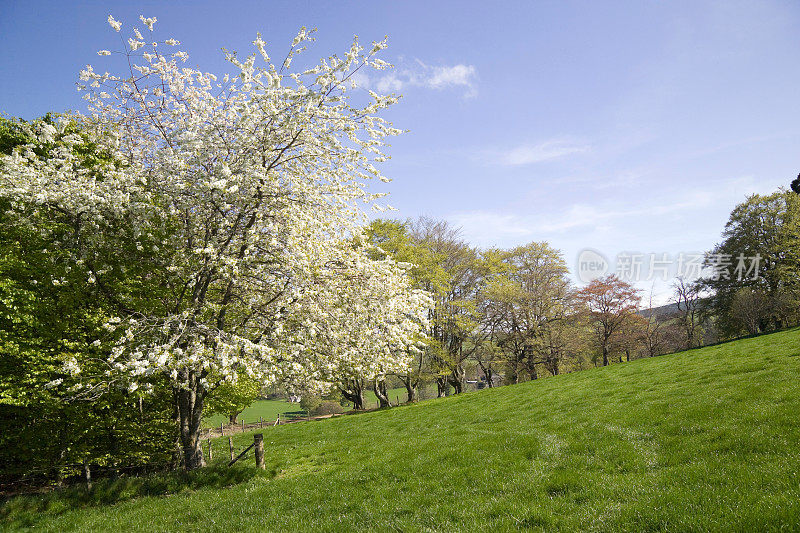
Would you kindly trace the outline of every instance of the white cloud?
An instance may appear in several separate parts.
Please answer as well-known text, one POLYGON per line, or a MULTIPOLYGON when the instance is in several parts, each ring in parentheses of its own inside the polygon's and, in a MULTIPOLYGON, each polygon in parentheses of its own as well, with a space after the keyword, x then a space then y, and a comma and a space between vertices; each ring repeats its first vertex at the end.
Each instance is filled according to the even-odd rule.
POLYGON ((461 86, 473 89, 473 81, 477 74, 476 68, 472 65, 457 64, 459 65, 449 66, 433 67, 428 77, 424 79, 424 83, 428 86, 435 89, 440 89, 451 86, 461 86))
POLYGON ((558 138, 538 143, 520 145, 506 150, 496 151, 488 156, 494 162, 509 166, 519 166, 531 164, 559 158, 569 155, 583 153, 589 151, 589 146, 569 139, 558 138))
POLYGON ((395 73, 390 73, 378 79, 375 84, 375 88, 381 93, 398 92, 402 90, 405 84, 404 84, 403 80, 399 79, 395 73))
POLYGON ((399 92, 410 87, 421 87, 436 90, 443 90, 451 88, 460 88, 465 89, 464 97, 469 98, 477 95, 476 80, 478 71, 474 65, 458 64, 454 65, 432 66, 426 64, 416 59, 412 67, 403 67, 378 77, 370 78, 367 74, 359 72, 353 77, 353 81, 361 88, 373 88, 380 92, 399 92))

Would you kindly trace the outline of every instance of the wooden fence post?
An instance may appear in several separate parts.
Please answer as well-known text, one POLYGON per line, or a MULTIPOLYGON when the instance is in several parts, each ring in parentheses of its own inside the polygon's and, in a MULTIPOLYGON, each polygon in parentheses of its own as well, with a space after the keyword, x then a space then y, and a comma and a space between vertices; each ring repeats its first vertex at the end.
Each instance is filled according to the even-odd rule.
POLYGON ((245 430, 245 422, 242 418, 242 424, 241 422, 242 428, 242 432, 246 431, 245 430))
POLYGON ((210 438, 208 440, 207 438, 208 450, 208 459, 210 462, 213 458, 212 446, 210 438))
POLYGON ((85 480, 87 491, 91 491, 92 487, 91 473, 90 468, 88 462, 84 462, 83 464, 83 468, 85 480))
POLYGON ((265 469, 264 458, 263 438, 263 434, 259 433, 254 435, 254 445, 256 466, 261 469, 265 469))
POLYGON ((228 442, 229 442, 230 458, 232 462, 234 459, 234 451, 233 446, 232 437, 229 437, 228 442))
POLYGON ((221 422, 220 427, 220 432, 221 436, 224 436, 224 422, 221 422))
POLYGON ((259 420, 260 428, 263 428, 263 417, 259 417, 259 420))

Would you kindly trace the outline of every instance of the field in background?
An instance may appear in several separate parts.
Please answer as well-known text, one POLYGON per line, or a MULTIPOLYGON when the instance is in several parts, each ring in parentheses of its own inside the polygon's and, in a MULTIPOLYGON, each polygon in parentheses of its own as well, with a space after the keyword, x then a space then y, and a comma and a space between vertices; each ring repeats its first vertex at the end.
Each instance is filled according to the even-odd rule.
MULTIPOLYGON (((98 484, 96 495, 80 497, 78 491, 12 500, 0 512, 7 526, 36 526, 49 531, 110 529, 130 531, 195 530, 211 531, 290 530, 466 531, 485 530, 705 531, 710 530, 762 531, 797 528, 800 523, 800 423, 800 331, 796 329, 755 338, 536 381, 368 413, 264 429, 267 471, 255 471, 251 455, 232 468, 224 467, 227 439, 214 442, 217 465, 202 472, 149 479, 118 480, 116 486, 98 484)), ((252 432, 233 436, 239 449, 253 441, 252 432)))
MULTIPOLYGON (((307 416, 298 403, 290 403, 284 400, 256 400, 253 404, 244 410, 237 418, 238 424, 243 421, 247 424, 259 422, 261 416, 264 421, 275 421, 278 415, 284 420, 307 416)), ((222 423, 228 424, 228 417, 221 415, 213 415, 204 419, 203 424, 206 428, 217 427, 222 423)), ((389 390, 389 397, 393 405, 398 400, 403 403, 407 397, 405 389, 398 388, 389 390)), ((377 407, 377 399, 373 391, 365 391, 366 409, 371 409, 377 407)), ((351 410, 351 404, 344 410, 351 410)))
MULTIPOLYGON (((303 411, 298 403, 290 403, 284 400, 257 400, 242 412, 237 419, 237 422, 254 423, 259 421, 259 417, 263 417, 263 421, 274 421, 280 415, 281 419, 287 419, 304 416, 307 414, 303 411)), ((227 416, 222 415, 214 415, 205 418, 203 422, 205 427, 217 427, 223 422, 227 425, 229 421, 227 416)))

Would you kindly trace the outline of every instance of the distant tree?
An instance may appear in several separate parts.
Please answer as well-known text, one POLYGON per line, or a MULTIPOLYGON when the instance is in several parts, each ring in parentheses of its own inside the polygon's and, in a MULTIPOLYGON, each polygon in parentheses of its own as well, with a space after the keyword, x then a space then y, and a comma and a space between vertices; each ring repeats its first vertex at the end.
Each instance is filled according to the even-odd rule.
POLYGON ((567 276, 568 271, 561 252, 553 248, 547 242, 533 242, 507 251, 504 258, 507 268, 501 283, 496 283, 494 290, 501 319, 498 325, 502 333, 497 342, 507 353, 508 369, 507 382, 519 382, 522 373, 527 373, 530 379, 537 379, 539 368, 543 364, 550 373, 558 373, 558 366, 564 352, 563 337, 556 330, 561 327, 571 311, 572 290, 567 276))
POLYGON ((322 403, 322 398, 314 392, 305 392, 301 395, 300 406, 310 417, 312 412, 322 403))
POLYGON ((645 333, 648 323, 647 319, 635 312, 632 312, 627 314, 625 319, 611 338, 612 351, 616 351, 619 355, 619 361, 622 362, 624 355, 625 361, 630 361, 637 357, 637 353, 644 347, 645 339, 645 333))
POLYGON ((633 286, 614 275, 610 275, 592 281, 582 289, 577 292, 577 299, 582 305, 585 313, 594 332, 594 338, 597 347, 601 352, 603 366, 607 366, 609 362, 609 355, 614 334, 619 333, 631 316, 636 311, 641 299, 638 291, 633 286))
POLYGON ((653 357, 661 353, 666 341, 664 331, 664 321, 658 316, 653 307, 653 291, 651 287, 648 303, 648 308, 645 316, 646 322, 644 325, 643 340, 648 357, 653 357))
POLYGON ((508 319, 512 303, 519 293, 517 285, 511 280, 509 275, 513 268, 506 260, 508 252, 497 249, 489 249, 482 252, 483 272, 483 281, 478 308, 480 316, 480 328, 484 335, 480 344, 473 354, 473 359, 482 372, 488 387, 494 387, 499 372, 509 361, 506 348, 508 319))
POLYGON ((488 387, 492 389, 495 385, 495 379, 498 375, 500 369, 505 362, 504 351, 490 338, 479 349, 475 351, 473 357, 485 380, 488 387))
POLYGON ((436 382, 439 396, 443 396, 451 385, 456 395, 464 390, 466 377, 465 364, 479 346, 474 337, 480 326, 477 297, 482 279, 480 260, 477 250, 469 245, 461 238, 459 229, 444 221, 439 221, 425 217, 407 223, 409 234, 416 246, 424 250, 424 256, 437 265, 429 268, 431 290, 435 303, 431 318, 429 352, 429 368, 436 382))
POLYGON ((218 387, 214 395, 210 398, 207 408, 209 414, 221 414, 229 418, 229 423, 233 424, 237 423, 238 416, 242 411, 248 407, 259 397, 261 390, 261 386, 259 382, 255 380, 244 377, 233 383, 223 383, 218 387))
POLYGON ((673 283, 674 297, 678 312, 678 318, 685 334, 685 349, 691 349, 697 345, 696 336, 696 331, 700 321, 700 293, 702 289, 702 284, 690 282, 679 276, 673 283))
POLYGON ((578 357, 585 347, 580 331, 581 324, 576 315, 564 316, 564 320, 552 323, 543 333, 540 345, 540 354, 539 359, 543 367, 553 376, 560 374, 564 369, 566 363, 578 357))
POLYGON ((797 194, 800 194, 800 174, 798 174, 798 175, 791 183, 791 190, 797 194))

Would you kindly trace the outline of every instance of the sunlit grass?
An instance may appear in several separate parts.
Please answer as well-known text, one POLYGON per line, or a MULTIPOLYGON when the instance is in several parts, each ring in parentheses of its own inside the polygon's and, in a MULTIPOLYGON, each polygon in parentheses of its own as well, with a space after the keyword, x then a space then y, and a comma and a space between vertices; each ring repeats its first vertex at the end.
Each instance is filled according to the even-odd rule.
MULTIPOLYGON (((33 525, 46 530, 173 530, 460 531, 527 529, 542 530, 652 531, 789 530, 800 528, 800 330, 791 331, 527 383, 369 413, 264 429, 267 470, 254 474, 252 455, 232 468, 243 476, 220 483, 181 485, 155 493, 130 491, 134 498, 114 504, 53 497, 47 505, 37 506, 35 497, 8 502, 2 512, 7 525, 33 525)), ((215 442, 215 462, 227 461, 227 439, 215 442)), ((252 443, 252 432, 234 436, 236 448, 252 443)))

